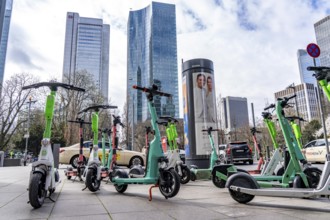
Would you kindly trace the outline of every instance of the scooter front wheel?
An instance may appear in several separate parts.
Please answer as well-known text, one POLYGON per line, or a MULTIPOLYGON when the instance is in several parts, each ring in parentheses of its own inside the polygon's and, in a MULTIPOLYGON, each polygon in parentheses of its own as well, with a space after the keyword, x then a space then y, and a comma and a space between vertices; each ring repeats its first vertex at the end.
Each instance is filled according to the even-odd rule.
POLYGON ((97 173, 96 169, 88 169, 86 176, 86 185, 91 192, 95 192, 95 191, 99 190, 100 186, 100 182, 102 181, 98 180, 97 179, 97 173))
POLYGON ((43 177, 41 173, 33 173, 31 179, 29 186, 29 201, 32 207, 36 208, 40 208, 43 205, 45 197, 46 197, 47 193, 47 192, 45 189, 45 182, 42 177, 43 177))
POLYGON ((180 178, 178 174, 173 170, 175 169, 169 169, 171 170, 166 170, 162 171, 161 175, 160 179, 161 178, 159 186, 160 191, 165 198, 170 198, 176 196, 176 195, 179 191, 180 187, 180 178))

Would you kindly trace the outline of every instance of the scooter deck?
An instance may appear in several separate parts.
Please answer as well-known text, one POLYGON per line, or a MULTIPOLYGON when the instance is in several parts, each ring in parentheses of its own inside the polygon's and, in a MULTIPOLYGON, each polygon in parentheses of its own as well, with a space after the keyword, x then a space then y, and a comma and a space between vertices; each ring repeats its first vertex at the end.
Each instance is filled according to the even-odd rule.
POLYGON ((118 185, 125 184, 156 184, 158 182, 158 178, 153 178, 147 177, 145 178, 113 178, 112 181, 115 184, 120 184, 118 185))

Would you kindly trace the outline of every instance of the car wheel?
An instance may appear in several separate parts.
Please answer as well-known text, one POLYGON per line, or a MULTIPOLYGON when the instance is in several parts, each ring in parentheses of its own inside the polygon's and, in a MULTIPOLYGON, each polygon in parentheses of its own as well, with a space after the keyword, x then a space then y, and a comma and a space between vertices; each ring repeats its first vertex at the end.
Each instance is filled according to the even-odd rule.
MULTIPOLYGON (((70 163, 73 168, 77 168, 78 167, 79 155, 75 155, 71 158, 70 163)), ((86 158, 84 157, 83 156, 84 164, 86 164, 86 158)))
POLYGON ((251 166, 253 164, 253 160, 250 160, 248 161, 251 166))
POLYGON ((136 166, 134 165, 139 165, 143 166, 143 160, 142 158, 138 156, 135 156, 131 158, 129 163, 129 167, 136 166))

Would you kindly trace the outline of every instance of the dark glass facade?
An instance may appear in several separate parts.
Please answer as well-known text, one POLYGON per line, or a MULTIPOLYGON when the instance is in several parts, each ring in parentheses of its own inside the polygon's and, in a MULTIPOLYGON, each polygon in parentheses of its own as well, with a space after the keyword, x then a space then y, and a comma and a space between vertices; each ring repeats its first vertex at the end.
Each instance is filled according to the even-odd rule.
MULTIPOLYGON (((0 3, 0 86, 2 86, 2 81, 3 83, 5 64, 7 47, 9 31, 12 9, 12 0, 1 0, 0 3)), ((0 89, 0 93, 1 95, 1 91, 0 89)))
POLYGON ((150 118, 147 106, 147 98, 139 91, 132 89, 132 85, 136 85, 148 87, 155 83, 159 87, 161 91, 172 94, 172 99, 161 97, 155 97, 154 102, 158 116, 163 115, 170 115, 179 118, 178 85, 177 49, 176 28, 176 24, 175 5, 154 2, 142 10, 130 11, 128 20, 127 73, 127 96, 128 118, 129 122, 145 121, 150 118))

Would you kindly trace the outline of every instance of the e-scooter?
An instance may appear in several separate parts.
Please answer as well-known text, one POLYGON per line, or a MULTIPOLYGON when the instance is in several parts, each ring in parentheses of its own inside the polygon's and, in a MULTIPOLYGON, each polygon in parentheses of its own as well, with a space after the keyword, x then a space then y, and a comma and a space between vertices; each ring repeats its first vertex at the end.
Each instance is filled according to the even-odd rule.
POLYGON ((209 167, 205 169, 198 169, 198 167, 194 165, 189 166, 191 167, 190 172, 191 170, 191 180, 193 181, 201 179, 212 179, 213 184, 214 183, 218 182, 215 179, 215 177, 212 172, 213 167, 216 165, 220 164, 220 161, 217 155, 216 148, 215 149, 212 133, 212 131, 219 131, 218 129, 214 129, 211 127, 210 127, 207 129, 202 130, 202 132, 207 132, 209 137, 210 143, 212 150, 209 161, 210 161, 209 167))
MULTIPOLYGON (((294 136, 292 139, 296 140, 294 145, 291 149, 295 152, 295 156, 291 156, 288 152, 284 152, 285 154, 285 160, 283 159, 282 152, 276 140, 277 135, 274 123, 272 120, 272 115, 268 112, 263 112, 262 116, 267 127, 273 143, 275 150, 271 159, 264 166, 262 170, 257 172, 253 171, 251 172, 240 169, 238 170, 235 166, 231 165, 221 165, 215 166, 212 172, 214 172, 216 177, 215 180, 215 185, 220 188, 224 188, 228 179, 229 175, 239 172, 243 172, 251 174, 255 174, 260 171, 260 175, 254 175, 253 177, 264 187, 271 187, 277 185, 277 187, 288 187, 290 183, 296 174, 301 172, 301 168, 299 165, 299 161, 306 163, 305 159, 300 150, 297 141, 294 136), (289 161, 295 160, 295 163, 289 161), (274 183, 275 180, 279 183, 274 183)), ((310 176, 320 176, 321 171, 315 168, 309 167, 302 171, 306 173, 310 176)), ((267 107, 264 110, 275 108, 275 104, 272 104, 267 107)), ((287 101, 282 103, 285 108, 287 101)), ((317 179, 312 181, 315 186, 317 179)), ((283 120, 287 120, 283 114, 282 116, 283 120)), ((291 130, 291 126, 289 124, 287 129, 291 130)))
POLYGON ((32 170, 30 174, 29 187, 28 189, 29 193, 29 202, 33 208, 40 208, 43 204, 47 194, 48 190, 49 194, 48 198, 52 201, 51 196, 60 182, 60 177, 57 170, 54 166, 54 159, 52 150, 51 145, 51 129, 53 116, 54 114, 55 100, 57 89, 60 87, 67 89, 82 92, 86 91, 84 89, 67 84, 63 83, 53 82, 42 82, 23 87, 22 90, 30 89, 34 88, 34 89, 45 86, 50 88, 51 91, 46 100, 45 115, 45 129, 43 134, 43 138, 41 142, 41 149, 38 157, 38 161, 32 163, 32 170))
MULTIPOLYGON (((263 196, 294 197, 306 198, 324 195, 330 196, 330 162, 329 151, 327 147, 327 160, 322 173, 321 178, 318 169, 306 168, 307 172, 296 172, 293 182, 293 187, 297 189, 290 188, 282 189, 269 188, 267 189, 261 189, 259 183, 252 176, 242 173, 237 173, 229 177, 226 186, 229 190, 231 197, 236 201, 240 203, 249 203, 256 195, 263 196)), ((291 156, 289 167, 291 164, 295 167, 300 167, 297 160, 297 148, 300 150, 298 146, 293 149, 292 145, 298 145, 288 121, 284 116, 283 108, 291 98, 295 97, 295 95, 291 96, 292 97, 277 99, 276 112, 278 116, 280 125, 284 135, 285 141, 291 156)), ((323 69, 313 68, 316 72, 325 70, 323 69)), ((330 68, 328 70, 330 74, 330 68)))
POLYGON ((164 155, 163 151, 160 145, 160 134, 159 129, 157 123, 157 118, 156 109, 154 103, 154 96, 158 95, 161 96, 170 97, 172 95, 158 91, 158 87, 154 84, 151 88, 141 87, 134 85, 133 88, 141 91, 146 93, 148 101, 148 106, 151 117, 151 124, 154 131, 154 138, 151 142, 148 151, 147 156, 146 173, 140 177, 136 178, 130 178, 127 172, 122 169, 118 169, 114 171, 111 180, 114 184, 116 191, 120 193, 124 193, 127 190, 128 184, 155 184, 149 190, 149 201, 152 198, 151 193, 151 189, 154 187, 159 187, 160 191, 165 198, 170 198, 175 196, 179 192, 180 186, 180 178, 173 168, 168 166, 168 159, 164 155))
POLYGON ((92 114, 92 121, 93 143, 93 147, 88 161, 86 171, 87 169, 85 183, 86 187, 83 190, 87 188, 92 192, 98 191, 101 183, 101 167, 102 169, 101 163, 98 156, 98 136, 99 128, 98 130, 99 124, 99 113, 100 109, 116 109, 117 107, 118 106, 102 105, 94 105, 96 106, 91 106, 84 109, 77 114, 85 113, 89 111, 93 111, 92 114))
POLYGON ((189 182, 190 180, 190 170, 187 165, 184 164, 180 157, 180 151, 178 148, 176 139, 178 136, 176 127, 176 123, 178 122, 175 118, 168 116, 161 116, 160 119, 165 121, 158 121, 157 123, 165 126, 167 139, 170 148, 167 152, 166 158, 167 157, 169 161, 168 167, 174 167, 177 173, 179 174, 180 178, 180 182, 181 184, 185 184, 189 182))
POLYGON ((76 177, 73 179, 73 183, 77 177, 78 177, 80 181, 84 180, 82 178, 85 168, 85 161, 86 163, 83 153, 83 141, 84 143, 83 134, 83 125, 86 124, 92 124, 89 122, 85 122, 83 118, 77 117, 75 121, 71 120, 70 120, 67 122, 74 123, 78 123, 79 125, 80 146, 79 149, 79 156, 77 162, 73 162, 73 164, 77 164, 76 166, 76 170, 74 167, 70 166, 65 170, 64 171, 65 175, 69 181, 72 177, 76 177))
POLYGON ((101 176, 102 178, 109 177, 110 181, 113 170, 118 169, 116 161, 117 161, 117 154, 118 144, 117 129, 117 125, 124 127, 124 125, 121 121, 120 116, 116 116, 112 115, 113 117, 113 123, 112 130, 110 129, 105 129, 103 133, 102 144, 102 148, 105 149, 105 132, 108 132, 108 136, 110 145, 107 162, 105 167, 101 169, 101 176), (111 135, 113 135, 113 138, 111 138, 111 135))

